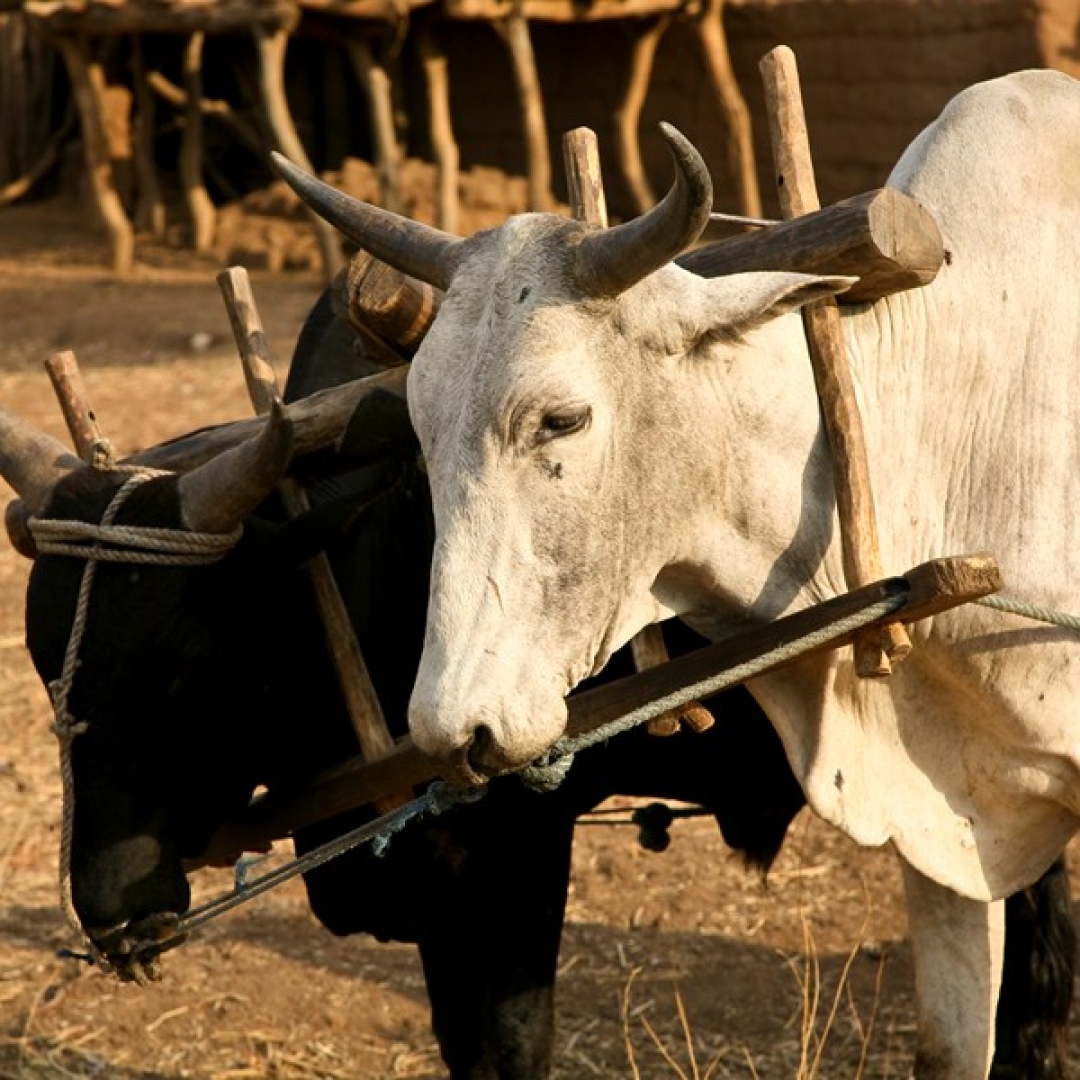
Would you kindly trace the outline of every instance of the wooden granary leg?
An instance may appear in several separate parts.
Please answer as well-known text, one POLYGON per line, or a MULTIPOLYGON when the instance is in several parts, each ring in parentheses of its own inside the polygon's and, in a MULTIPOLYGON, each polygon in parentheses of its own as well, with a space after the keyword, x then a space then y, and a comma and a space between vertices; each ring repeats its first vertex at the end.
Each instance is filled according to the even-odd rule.
POLYGON ((187 38, 183 53, 183 81, 185 93, 185 129, 180 151, 179 170, 193 229, 193 247, 196 252, 205 252, 211 249, 216 231, 216 210, 203 181, 202 167, 203 155, 202 74, 202 60, 205 37, 204 31, 196 31, 187 38))
POLYGON ((692 19, 692 25, 699 40, 712 84, 727 125, 727 155, 729 171, 737 186, 741 214, 753 217, 761 217, 761 198, 756 171, 751 123, 748 109, 733 70, 723 25, 723 0, 703 0, 700 10, 692 19))
MULTIPOLYGON (((309 172, 315 172, 293 123, 286 96, 284 78, 285 56, 289 33, 284 27, 271 32, 257 26, 253 32, 259 64, 259 80, 261 97, 272 139, 281 153, 309 172)), ((327 280, 331 280, 343 261, 341 246, 334 228, 313 212, 307 211, 319 241, 327 280)))
POLYGON ((345 35, 344 47, 353 70, 366 95, 373 136, 375 164, 379 180, 382 205, 395 212, 403 212, 400 175, 401 153, 394 123, 391 78, 385 66, 378 58, 370 40, 361 34, 354 33, 345 35))
POLYGON ((164 238, 166 226, 165 208, 153 155, 156 111, 155 99, 148 78, 142 46, 142 34, 136 33, 131 37, 132 51, 131 66, 135 114, 133 147, 136 187, 135 228, 158 239, 164 238))
POLYGON ((113 270, 120 274, 127 274, 132 269, 134 248, 133 229, 117 190, 114 173, 108 151, 104 117, 104 72, 100 63, 90 58, 85 39, 80 35, 58 34, 53 38, 64 61, 71 83, 80 119, 87 170, 93 195, 110 239, 113 270))
POLYGON ((614 110, 614 130, 616 155, 638 214, 645 212, 655 204, 655 195, 647 179, 641 157, 639 138, 641 113, 647 94, 658 44, 671 22, 670 14, 640 20, 640 29, 636 32, 632 49, 630 69, 623 98, 614 110))
POLYGON ((543 98, 523 0, 513 0, 510 13, 498 26, 509 50, 518 92, 526 141, 529 209, 535 211, 551 211, 554 206, 551 185, 551 165, 543 98))
POLYGON ((433 18, 423 17, 416 21, 417 47, 426 82, 430 132, 437 173, 437 225, 444 230, 453 233, 459 232, 459 209, 458 186, 460 166, 459 148, 454 137, 449 97, 448 60, 438 40, 433 18))

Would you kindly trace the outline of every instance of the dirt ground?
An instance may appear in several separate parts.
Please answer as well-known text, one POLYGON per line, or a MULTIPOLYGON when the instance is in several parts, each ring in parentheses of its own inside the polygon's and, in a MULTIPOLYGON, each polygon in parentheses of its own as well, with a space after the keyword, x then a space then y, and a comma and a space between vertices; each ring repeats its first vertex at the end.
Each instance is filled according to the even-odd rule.
MULTIPOLYGON (((665 854, 640 849, 631 828, 579 827, 558 997, 558 1080, 604 1078, 900 1078, 907 1075, 913 1035, 910 962, 896 865, 889 851, 860 849, 804 812, 766 885, 743 870, 706 819, 679 820, 665 854)), ((232 913, 165 958, 163 980, 147 988, 117 982, 56 953, 75 943, 60 914, 55 884, 60 786, 47 698, 31 668, 22 642, 22 599, 29 567, 0 536, 0 1077, 103 1077, 127 1080, 278 1078, 432 1079, 444 1075, 429 1029, 423 982, 414 949, 360 938, 337 940, 317 926, 295 882, 232 913)), ((100 423, 121 454, 208 423, 249 414, 249 407, 215 278, 232 252, 200 257, 182 248, 139 241, 136 274, 117 282, 104 269, 104 238, 72 203, 57 201, 0 210, 0 403, 67 438, 42 363, 54 350, 74 349, 100 423)), ((311 243, 305 231, 253 219, 228 226, 247 235, 254 290, 282 376, 301 321, 320 289, 320 274, 302 259, 263 258, 267 247, 296 253, 311 243)), ((195 883, 200 898, 227 886, 226 872, 201 871, 195 883)), ((11 494, 0 482, 0 504, 11 494)))

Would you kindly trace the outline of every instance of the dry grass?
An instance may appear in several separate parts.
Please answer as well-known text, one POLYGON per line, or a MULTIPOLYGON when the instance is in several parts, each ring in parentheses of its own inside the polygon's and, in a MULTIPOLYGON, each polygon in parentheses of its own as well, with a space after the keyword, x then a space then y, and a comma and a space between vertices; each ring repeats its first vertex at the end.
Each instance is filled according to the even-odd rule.
MULTIPOLYGON (((863 881, 865 916, 831 991, 824 978, 820 952, 803 894, 798 913, 802 934, 802 951, 783 957, 795 982, 800 1003, 798 1053, 792 1080, 819 1080, 828 1073, 822 1068, 825 1050, 841 1011, 845 1006, 860 1049, 857 1062, 849 1080, 864 1080, 879 1005, 885 966, 884 954, 878 954, 872 998, 860 1006, 849 977, 853 967, 866 947, 873 918, 873 899, 867 883, 863 881)), ((643 971, 638 966, 631 971, 623 987, 621 1005, 623 1040, 631 1080, 643 1080, 634 1038, 635 1023, 644 1030, 674 1080, 712 1080, 722 1065, 724 1050, 716 1051, 703 1067, 697 1057, 703 1040, 696 1040, 678 986, 673 988, 673 1000, 681 1046, 672 1045, 649 1019, 646 1011, 653 1004, 635 1005, 633 999, 634 984, 643 971)), ((750 1047, 742 1046, 742 1056, 752 1080, 760 1080, 761 1075, 750 1047)))

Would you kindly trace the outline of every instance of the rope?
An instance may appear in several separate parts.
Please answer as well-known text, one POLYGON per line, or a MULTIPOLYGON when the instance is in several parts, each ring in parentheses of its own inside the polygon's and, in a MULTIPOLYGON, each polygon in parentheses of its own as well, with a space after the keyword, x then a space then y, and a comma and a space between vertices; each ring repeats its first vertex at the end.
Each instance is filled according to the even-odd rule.
MULTIPOLYGON (((62 790, 62 812, 59 863, 59 884, 60 904, 63 915, 98 965, 108 971, 114 970, 112 965, 87 934, 74 907, 71 878, 71 860, 74 825, 74 774, 72 762, 72 745, 74 738, 86 731, 88 725, 76 721, 67 705, 78 665, 78 653, 87 622, 89 597, 97 567, 96 546, 82 551, 87 560, 81 579, 72 626, 66 649, 60 677, 48 684, 48 690, 54 712, 53 730, 59 743, 62 790)), ((123 483, 114 495, 103 516, 103 523, 108 525, 116 515, 127 493, 149 477, 136 474, 123 483)))
POLYGON ((186 933, 197 928, 214 917, 243 903, 300 874, 319 867, 365 842, 373 842, 373 849, 377 857, 386 854, 391 838, 420 817, 439 815, 458 805, 477 801, 486 794, 486 788, 472 789, 452 788, 442 780, 432 785, 425 793, 402 806, 323 844, 256 879, 239 883, 233 892, 217 897, 190 911, 180 921, 179 928, 186 933))
POLYGON ((28 523, 40 553, 65 555, 101 561, 164 565, 192 565, 218 560, 236 545, 242 531, 242 525, 228 533, 204 533, 175 529, 126 526, 114 526, 104 519, 100 525, 77 521, 31 518, 28 523), (94 546, 88 547, 83 543, 72 543, 71 540, 88 541, 94 546), (113 548, 101 548, 102 542, 118 546, 113 548))
POLYGON ((992 594, 975 600, 978 604, 1016 615, 1077 631, 1080 631, 1080 617, 1067 613, 1031 604, 996 594, 992 594))
POLYGON ((538 791, 550 791, 559 785, 571 766, 576 753, 645 722, 663 713, 720 692, 813 649, 825 647, 831 642, 854 632, 902 607, 907 593, 899 592, 892 596, 884 598, 843 619, 769 650, 749 660, 691 684, 628 712, 619 718, 581 735, 562 738, 540 761, 522 771, 523 782, 538 791))
MULTIPOLYGON (((774 666, 778 666, 814 649, 826 647, 831 641, 856 631, 902 606, 906 597, 900 594, 884 599, 844 619, 761 654, 749 660, 659 698, 591 731, 562 739, 537 763, 524 770, 522 779, 537 790, 547 790, 559 784, 571 765, 574 754, 671 710, 681 708, 696 700, 711 696, 753 677, 774 666)), ((973 601, 999 610, 1080 631, 1080 617, 992 594, 973 601)))
MULTIPOLYGON (((108 973, 119 974, 118 964, 99 949, 83 926, 74 905, 71 872, 74 825, 75 792, 72 746, 74 739, 87 730, 87 723, 75 720, 68 703, 79 664, 79 653, 88 620, 89 600, 98 565, 104 561, 164 564, 203 563, 219 559, 237 542, 242 530, 240 525, 229 534, 191 533, 180 530, 114 526, 112 522, 133 489, 163 473, 147 469, 133 472, 115 492, 98 526, 85 522, 30 518, 28 523, 40 553, 62 554, 85 559, 70 633, 59 678, 47 684, 54 715, 52 729, 59 742, 62 800, 58 884, 61 912, 87 951, 86 958, 108 973), (125 544, 137 550, 102 549, 101 543, 125 544), (67 542, 71 539, 88 541, 90 545, 67 542)), ((146 981, 148 974, 135 957, 124 958, 125 971, 138 982, 146 981)), ((102 460, 108 460, 110 453, 107 442, 101 449, 102 460)))
MULTIPOLYGON (((138 942, 124 958, 125 965, 148 966, 163 953, 182 944, 192 932, 203 927, 212 920, 301 874, 319 867, 365 842, 372 842, 376 857, 385 854, 392 837, 421 817, 439 815, 459 805, 478 801, 486 795, 487 788, 469 789, 453 788, 442 780, 431 785, 425 793, 402 806, 331 840, 257 878, 247 880, 242 860, 237 862, 234 888, 194 908, 178 919, 172 935, 164 939, 138 942)), ((89 961, 95 958, 91 955, 69 954, 89 961)))

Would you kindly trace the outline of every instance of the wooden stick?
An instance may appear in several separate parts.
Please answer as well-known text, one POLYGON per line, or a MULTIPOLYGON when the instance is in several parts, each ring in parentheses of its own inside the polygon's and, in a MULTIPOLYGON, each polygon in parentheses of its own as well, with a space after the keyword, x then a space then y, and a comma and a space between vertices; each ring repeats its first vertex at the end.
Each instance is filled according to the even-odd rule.
MULTIPOLYGON (((580 127, 564 134, 563 149, 571 211, 577 219, 603 227, 609 224, 596 135, 588 127, 580 127)), ((715 721, 711 713, 699 703, 691 703, 684 708, 670 711, 647 722, 648 729, 653 735, 664 736, 676 733, 684 720, 692 730, 700 732, 708 729, 715 721)), ((670 658, 661 628, 658 624, 652 624, 639 631, 630 641, 635 668, 640 671, 666 663, 670 658)))
MULTIPOLYGON (((803 307, 803 318, 825 425, 833 457, 835 489, 840 522, 845 578, 850 589, 881 578, 882 573, 875 514, 861 421, 842 334, 837 303, 830 299, 803 307)), ((779 46, 767 53, 760 63, 769 118, 778 193, 784 216, 790 219, 821 209, 818 199, 795 58, 789 47, 779 46)), ((884 676, 891 673, 891 661, 900 661, 911 649, 910 641, 901 624, 888 624, 855 637, 855 667, 859 676, 884 676)))
POLYGON ((57 397, 67 426, 77 453, 84 461, 96 467, 108 467, 112 462, 112 449, 102 434, 95 414, 89 402, 74 353, 68 349, 52 354, 44 363, 57 397))
MULTIPOLYGON (((318 606, 323 619, 327 642, 354 728, 365 760, 374 762, 390 753, 394 745, 349 616, 325 552, 320 552, 308 564, 318 606)), ((244 371, 250 397, 257 412, 266 413, 278 392, 277 380, 270 358, 265 334, 246 271, 238 266, 219 273, 217 280, 225 301, 244 371)), ((286 478, 278 489, 290 516, 297 516, 309 509, 306 491, 295 481, 286 478)), ((380 801, 379 809, 384 812, 412 798, 412 791, 398 793, 380 801)))
POLYGON ((458 184, 460 169, 460 151, 454 135, 450 105, 448 63, 447 56, 438 39, 437 26, 442 14, 441 9, 436 17, 430 12, 415 11, 410 13, 410 23, 414 26, 418 52, 427 88, 428 120, 437 176, 437 225, 445 231, 456 234, 459 229, 459 209, 458 184))
POLYGON ((643 108, 648 92, 657 49, 672 20, 671 12, 664 12, 651 17, 626 22, 633 39, 628 72, 621 99, 613 109, 615 151, 637 213, 642 215, 649 210, 657 201, 646 174, 641 153, 638 135, 643 108))

